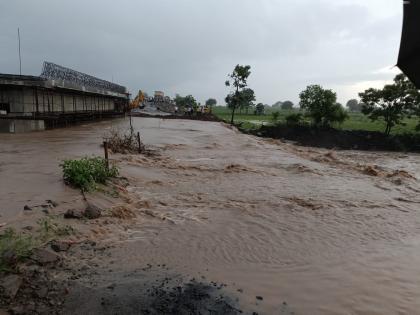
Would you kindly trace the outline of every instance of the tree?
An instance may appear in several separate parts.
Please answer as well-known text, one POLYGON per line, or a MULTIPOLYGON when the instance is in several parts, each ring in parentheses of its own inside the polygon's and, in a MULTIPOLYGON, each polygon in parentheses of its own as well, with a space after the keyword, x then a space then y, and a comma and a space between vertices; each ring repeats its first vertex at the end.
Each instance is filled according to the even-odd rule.
POLYGON ((255 110, 255 114, 257 115, 261 115, 265 113, 264 112, 265 108, 263 103, 258 103, 256 106, 255 110))
POLYGON ((279 120, 280 116, 280 112, 276 111, 272 113, 272 117, 271 118, 274 123, 277 123, 279 120))
POLYGON ((324 89, 318 85, 310 85, 305 90, 300 93, 300 107, 306 111, 306 115, 311 118, 313 123, 315 126, 330 127, 334 123, 341 123, 348 117, 341 105, 336 102, 337 98, 336 93, 331 90, 324 89))
POLYGON ((286 101, 282 103, 281 108, 281 109, 285 110, 289 110, 293 109, 293 105, 294 106, 293 102, 289 101, 286 101))
POLYGON ((359 94, 364 105, 361 111, 373 121, 380 119, 384 120, 386 125, 384 134, 389 135, 393 127, 400 124, 403 124, 403 120, 408 113, 412 110, 419 99, 419 92, 411 81, 403 74, 399 74, 394 79, 394 83, 392 84, 385 85, 383 89, 377 89, 371 88, 359 94))
POLYGON ((272 105, 272 108, 281 108, 282 104, 284 103, 280 101, 277 102, 272 105))
POLYGON ((197 106, 197 102, 193 96, 192 95, 188 95, 184 97, 183 97, 178 94, 176 94, 176 96, 174 100, 176 104, 180 109, 183 108, 190 108, 190 107, 195 109, 197 106))
POLYGON ((244 66, 238 65, 234 69, 232 73, 228 75, 228 79, 225 83, 225 85, 232 88, 232 91, 226 96, 225 100, 228 107, 232 110, 231 119, 231 126, 234 122, 234 115, 236 110, 242 106, 247 103, 251 103, 255 98, 254 93, 251 89, 247 88, 247 80, 251 73, 249 65, 244 66))
POLYGON ((362 103, 359 103, 359 101, 355 99, 351 99, 347 102, 346 107, 347 107, 349 111, 354 112, 361 112, 362 108, 362 103))
POLYGON ((217 100, 213 98, 209 98, 206 102, 205 105, 210 107, 218 105, 217 104, 217 100))

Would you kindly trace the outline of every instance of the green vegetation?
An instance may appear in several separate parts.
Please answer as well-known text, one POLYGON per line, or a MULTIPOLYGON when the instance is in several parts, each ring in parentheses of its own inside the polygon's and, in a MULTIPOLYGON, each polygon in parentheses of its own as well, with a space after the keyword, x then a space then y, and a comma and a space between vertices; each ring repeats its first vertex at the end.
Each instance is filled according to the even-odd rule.
POLYGON ((292 113, 288 115, 285 117, 286 123, 289 126, 295 126, 304 123, 304 117, 302 113, 300 112, 295 112, 297 113, 292 113))
POLYGON ((17 233, 14 229, 8 228, 0 237, 0 272, 8 272, 12 271, 16 268, 17 264, 21 262, 30 256, 35 245, 35 242, 31 236, 28 236, 21 233, 17 233))
POLYGON ((177 94, 174 100, 179 110, 184 110, 190 108, 196 109, 198 106, 197 102, 193 96, 192 95, 188 95, 184 97, 177 94))
POLYGON ((329 127, 335 124, 342 124, 348 117, 347 113, 344 110, 341 105, 337 103, 337 98, 336 93, 331 90, 324 89, 318 85, 311 85, 299 94, 300 100, 300 106, 308 117, 312 120, 313 125, 319 127, 329 127))
POLYGON ((362 93, 359 94, 364 105, 361 111, 373 121, 380 119, 386 122, 385 130, 385 134, 389 135, 393 127, 404 124, 404 119, 419 103, 420 95, 417 89, 403 73, 395 77, 393 84, 385 85, 383 89, 377 89, 371 88, 362 93))
POLYGON ((75 187, 79 188, 83 191, 87 191, 94 190, 98 183, 105 184, 107 179, 118 175, 118 170, 114 165, 108 169, 105 159, 98 157, 92 157, 90 158, 86 157, 78 160, 65 160, 61 165, 63 172, 63 177, 65 182, 75 187))
POLYGON ((212 107, 217 105, 217 100, 213 98, 209 98, 205 103, 206 106, 212 107))
POLYGON ((75 229, 68 225, 61 225, 56 222, 55 223, 51 217, 41 218, 38 222, 39 228, 38 233, 34 236, 16 232, 13 228, 7 228, 0 236, 0 272, 13 272, 17 270, 18 264, 24 261, 31 256, 33 250, 41 246, 46 243, 61 237, 72 235, 75 233, 75 229))
MULTIPOLYGON (((299 109, 287 110, 282 110, 277 108, 266 111, 264 115, 258 115, 241 113, 239 112, 235 117, 235 123, 242 123, 242 127, 248 129, 253 129, 258 127, 262 124, 268 124, 272 123, 272 112, 279 112, 278 123, 286 123, 287 116, 298 113, 303 113, 299 109)), ((355 112, 348 112, 349 118, 336 128, 346 130, 357 130, 376 131, 383 132, 386 125, 382 118, 372 122, 368 117, 361 113, 355 112)), ((404 125, 398 125, 392 129, 391 134, 417 133, 416 128, 418 121, 415 117, 410 118, 406 117, 403 121, 404 125)), ((213 113, 222 120, 229 121, 231 112, 227 107, 219 106, 213 107, 213 113)))
POLYGON ((40 227, 40 233, 39 237, 41 241, 45 242, 56 238, 56 237, 60 237, 72 235, 75 233, 74 228, 68 225, 63 226, 53 221, 51 217, 47 217, 39 220, 38 223, 40 227))
POLYGON ((228 80, 224 82, 227 87, 232 87, 232 91, 226 96, 225 100, 227 105, 231 110, 231 118, 230 122, 233 126, 236 109, 244 108, 248 109, 252 105, 255 100, 254 90, 247 88, 247 81, 251 73, 249 65, 245 66, 242 66, 238 64, 232 73, 228 75, 228 80))

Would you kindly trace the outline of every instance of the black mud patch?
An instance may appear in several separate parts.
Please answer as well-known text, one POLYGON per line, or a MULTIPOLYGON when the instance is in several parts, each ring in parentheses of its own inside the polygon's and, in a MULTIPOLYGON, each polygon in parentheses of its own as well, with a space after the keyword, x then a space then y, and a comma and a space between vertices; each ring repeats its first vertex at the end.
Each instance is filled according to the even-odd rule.
POLYGON ((179 119, 188 120, 205 121, 222 122, 223 120, 212 114, 204 114, 184 115, 176 115, 172 114, 168 115, 148 114, 144 113, 131 113, 131 116, 136 117, 160 118, 163 119, 179 119))
POLYGON ((397 151, 420 152, 420 134, 407 134, 388 136, 382 133, 378 132, 351 130, 340 130, 332 128, 321 129, 308 126, 293 126, 279 125, 275 126, 263 125, 261 128, 249 131, 238 128, 244 132, 248 132, 257 136, 278 139, 283 139, 293 141, 300 145, 306 146, 319 147, 330 149, 359 150, 390 151, 397 151))
POLYGON ((64 314, 183 314, 240 314, 243 312, 237 308, 231 298, 222 292, 221 286, 191 280, 184 282, 170 278, 165 278, 157 281, 145 281, 141 279, 132 280, 128 282, 108 285, 103 287, 94 287, 82 286, 79 284, 72 289, 73 292, 68 299, 65 306, 64 314))

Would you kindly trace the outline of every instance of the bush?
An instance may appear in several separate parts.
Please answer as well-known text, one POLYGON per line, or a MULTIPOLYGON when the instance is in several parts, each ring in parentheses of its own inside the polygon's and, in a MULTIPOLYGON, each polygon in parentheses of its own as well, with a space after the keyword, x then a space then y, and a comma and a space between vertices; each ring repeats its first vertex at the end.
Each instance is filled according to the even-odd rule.
POLYGON ((293 113, 291 114, 290 114, 285 117, 286 123, 287 125, 291 126, 295 126, 301 124, 303 121, 303 117, 302 113, 293 113))
POLYGON ((118 170, 114 165, 107 170, 105 159, 98 157, 94 157, 90 158, 86 157, 78 160, 65 160, 61 165, 63 172, 63 178, 66 183, 81 189, 83 191, 87 191, 95 189, 97 183, 105 184, 107 179, 111 177, 116 177, 118 174, 118 170))
POLYGON ((140 138, 140 144, 136 134, 131 130, 126 132, 114 129, 112 129, 109 134, 104 138, 108 143, 108 147, 112 152, 117 153, 125 154, 130 153, 138 153, 140 152, 145 153, 146 149, 140 138))
POLYGON ((21 234, 16 233, 14 229, 8 228, 0 237, 0 272, 11 271, 16 268, 17 264, 30 256, 34 246, 34 242, 32 238, 28 236, 21 234))
POLYGON ((272 117, 271 117, 273 122, 275 123, 278 122, 278 121, 280 117, 280 112, 277 111, 272 113, 272 117))

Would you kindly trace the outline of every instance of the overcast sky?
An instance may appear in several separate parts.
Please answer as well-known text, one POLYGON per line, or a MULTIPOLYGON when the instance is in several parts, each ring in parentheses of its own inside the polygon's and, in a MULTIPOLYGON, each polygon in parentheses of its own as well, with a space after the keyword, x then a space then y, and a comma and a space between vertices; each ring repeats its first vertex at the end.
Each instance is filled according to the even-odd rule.
POLYGON ((308 84, 320 84, 337 92, 339 101, 344 103, 350 98, 357 97, 358 92, 371 86, 381 86, 395 75, 397 69, 392 69, 397 59, 402 21, 402 0, 147 0, 83 0, 62 1, 58 0, 11 0, 0 2, 0 73, 18 73, 17 28, 20 27, 22 44, 22 73, 39 75, 42 69, 42 62, 46 60, 124 85, 135 95, 140 88, 150 93, 160 89, 170 96, 192 94, 201 102, 213 96, 221 103, 228 91, 224 84, 227 75, 236 64, 249 64, 253 68, 249 84, 255 90, 257 101, 269 104, 289 99, 297 103, 299 94, 308 84))

